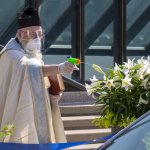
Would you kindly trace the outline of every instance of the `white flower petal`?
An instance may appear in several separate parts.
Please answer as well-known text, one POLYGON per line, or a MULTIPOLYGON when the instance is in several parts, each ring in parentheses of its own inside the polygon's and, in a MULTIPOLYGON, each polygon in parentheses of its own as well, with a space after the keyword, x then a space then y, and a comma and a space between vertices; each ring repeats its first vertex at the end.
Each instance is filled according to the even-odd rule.
POLYGON ((143 104, 141 103, 145 104, 149 104, 147 103, 149 102, 142 98, 142 95, 141 95, 139 100, 139 104, 143 104))
POLYGON ((85 87, 86 89, 90 89, 92 87, 86 83, 85 82, 85 87))
POLYGON ((92 82, 98 81, 98 80, 94 74, 92 79, 91 77, 90 80, 92 82))
POLYGON ((126 90, 130 89, 128 88, 133 86, 131 83, 132 78, 129 78, 127 75, 124 79, 120 79, 122 80, 122 87, 126 89, 126 90))

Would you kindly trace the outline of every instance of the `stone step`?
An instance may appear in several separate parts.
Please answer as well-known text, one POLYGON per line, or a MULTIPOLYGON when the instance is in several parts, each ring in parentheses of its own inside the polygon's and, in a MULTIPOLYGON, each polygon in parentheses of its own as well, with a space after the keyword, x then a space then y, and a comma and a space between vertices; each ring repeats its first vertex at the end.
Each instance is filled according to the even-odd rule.
POLYGON ((85 129, 81 130, 65 130, 65 132, 67 139, 68 142, 77 141, 84 141, 93 140, 97 138, 98 138, 111 134, 111 129, 109 128, 107 129, 87 129, 83 130, 85 129))
POLYGON ((103 143, 97 143, 93 144, 90 144, 77 146, 66 149, 67 150, 95 150, 100 147, 103 143))
POLYGON ((91 96, 88 96, 86 91, 70 91, 68 92, 63 92, 63 93, 62 97, 60 101, 60 105, 65 105, 76 104, 80 105, 79 104, 83 105, 81 104, 94 104, 96 100, 97 99, 92 99, 94 98, 90 95, 91 96))
POLYGON ((93 105, 89 104, 91 105, 87 104, 89 105, 70 105, 60 106, 60 109, 62 116, 78 116, 93 115, 100 115, 102 112, 102 106, 104 105, 97 105, 91 104, 93 105))
POLYGON ((70 128, 70 130, 77 129, 86 129, 97 128, 99 127, 94 127, 96 126, 92 123, 92 119, 93 121, 96 117, 100 117, 98 115, 95 115, 91 116, 77 116, 63 117, 62 118, 65 130, 69 130, 70 128))

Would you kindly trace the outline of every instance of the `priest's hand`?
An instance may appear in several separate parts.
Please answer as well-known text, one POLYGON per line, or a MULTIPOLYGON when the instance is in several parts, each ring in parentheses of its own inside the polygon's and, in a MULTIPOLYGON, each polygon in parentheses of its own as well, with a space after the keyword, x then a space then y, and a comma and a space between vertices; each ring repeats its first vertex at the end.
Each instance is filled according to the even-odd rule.
POLYGON ((42 68, 43 76, 46 77, 51 76, 49 75, 64 74, 73 74, 71 73, 75 70, 79 70, 79 68, 75 65, 69 62, 63 62, 65 63, 56 64, 52 65, 54 64, 50 65, 43 65, 42 68))
POLYGON ((50 100, 53 102, 51 103, 55 103, 59 102, 60 98, 61 100, 62 94, 62 93, 58 95, 54 95, 50 94, 50 100))
POLYGON ((73 74, 71 73, 75 70, 79 70, 79 68, 75 65, 69 62, 63 62, 65 63, 60 63, 59 66, 58 66, 61 74, 73 74))

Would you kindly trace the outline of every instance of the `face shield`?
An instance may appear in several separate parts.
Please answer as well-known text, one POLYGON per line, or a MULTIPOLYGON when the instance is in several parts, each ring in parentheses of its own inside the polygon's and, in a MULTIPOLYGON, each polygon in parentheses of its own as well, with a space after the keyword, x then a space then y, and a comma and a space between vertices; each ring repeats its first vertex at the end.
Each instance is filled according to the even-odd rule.
POLYGON ((40 29, 41 30, 20 30, 20 40, 22 43, 26 43, 24 44, 23 44, 25 49, 26 49, 28 53, 29 51, 29 53, 34 51, 35 52, 40 52, 44 51, 44 47, 45 35, 44 30, 40 29))

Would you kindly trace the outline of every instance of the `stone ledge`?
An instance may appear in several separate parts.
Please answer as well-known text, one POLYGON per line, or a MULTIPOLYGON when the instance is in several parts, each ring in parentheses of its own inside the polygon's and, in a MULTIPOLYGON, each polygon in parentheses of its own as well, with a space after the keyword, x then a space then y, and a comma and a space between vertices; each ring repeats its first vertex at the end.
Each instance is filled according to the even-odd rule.
POLYGON ((78 91, 76 92, 64 92, 62 97, 60 101, 60 105, 64 105, 65 104, 67 105, 72 104, 76 104, 74 105, 79 104, 94 104, 96 100, 90 95, 91 96, 88 96, 86 91, 80 91, 80 92, 78 91))

